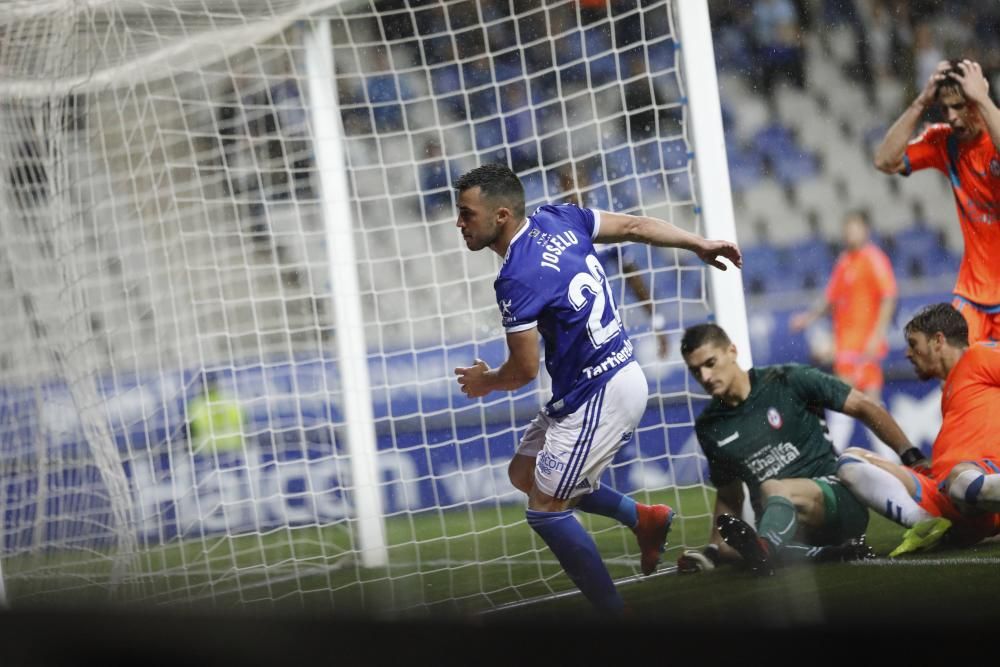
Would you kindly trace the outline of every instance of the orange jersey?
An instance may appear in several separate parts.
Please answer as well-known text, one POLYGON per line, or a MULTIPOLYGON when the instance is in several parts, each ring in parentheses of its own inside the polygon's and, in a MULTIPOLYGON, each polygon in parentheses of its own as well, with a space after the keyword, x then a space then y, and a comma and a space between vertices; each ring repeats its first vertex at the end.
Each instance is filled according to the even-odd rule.
POLYGON ((930 167, 936 168, 948 176, 952 187, 964 242, 964 250, 954 292, 977 304, 988 306, 1000 305, 1000 178, 1000 157, 988 132, 982 131, 977 137, 966 143, 959 143, 952 135, 951 127, 946 124, 935 124, 927 128, 923 134, 909 144, 904 157, 904 175, 930 167))
MULTIPOLYGON (((869 243, 856 250, 842 252, 835 265, 826 290, 826 297, 831 306, 834 338, 837 361, 844 363, 858 363, 867 343, 875 331, 880 305, 884 299, 895 297, 897 293, 896 280, 888 257, 873 243, 869 243)), ((877 351, 878 358, 884 358, 888 349, 884 336, 877 351)))
POLYGON ((943 480, 954 466, 960 462, 989 458, 1000 460, 1000 346, 996 343, 981 342, 970 346, 948 375, 943 386, 941 403, 942 425, 932 447, 932 476, 939 481, 943 480))

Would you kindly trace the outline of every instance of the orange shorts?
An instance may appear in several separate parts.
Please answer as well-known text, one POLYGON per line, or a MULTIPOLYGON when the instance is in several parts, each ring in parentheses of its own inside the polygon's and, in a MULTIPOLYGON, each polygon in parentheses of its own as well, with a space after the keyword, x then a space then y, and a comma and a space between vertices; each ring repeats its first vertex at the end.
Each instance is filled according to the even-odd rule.
MULTIPOLYGON (((985 513, 972 515, 964 514, 943 489, 944 482, 938 482, 932 477, 909 470, 908 471, 918 486, 913 500, 930 514, 950 519, 953 524, 949 534, 957 545, 970 545, 1000 533, 1000 513, 985 513)), ((997 461, 986 458, 966 462, 976 465, 988 474, 997 473, 1000 469, 997 461)), ((945 479, 950 472, 950 469, 940 479, 945 479)))
POLYGON ((859 391, 879 390, 883 387, 884 377, 880 362, 870 361, 836 361, 833 366, 834 374, 859 391))
POLYGON ((969 332, 969 343, 972 344, 981 341, 1000 341, 1000 306, 985 307, 971 302, 957 295, 953 300, 951 305, 962 314, 967 323, 969 332))

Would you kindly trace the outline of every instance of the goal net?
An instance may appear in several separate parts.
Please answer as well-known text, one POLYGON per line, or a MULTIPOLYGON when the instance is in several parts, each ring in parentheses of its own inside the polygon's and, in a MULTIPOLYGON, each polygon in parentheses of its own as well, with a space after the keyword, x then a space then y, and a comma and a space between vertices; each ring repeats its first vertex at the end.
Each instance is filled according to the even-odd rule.
MULTIPOLYGON (((525 182, 529 210, 542 202, 568 200, 606 210, 656 215, 702 233, 674 8, 668 0, 509 2, 222 0, 42 0, 10 3, 0 21, 0 229, 6 242, 0 248, 0 498, 3 578, 12 603, 51 604, 108 599, 163 604, 298 606, 340 610, 488 609, 574 589, 550 553, 524 523, 524 500, 506 479, 506 467, 523 428, 549 397, 547 377, 518 392, 469 401, 459 391, 452 371, 479 356, 496 366, 507 351, 492 288, 499 261, 490 252, 468 253, 454 225, 452 182, 465 170, 492 160, 510 164, 525 182)), ((671 548, 705 543, 711 497, 692 425, 701 398, 679 358, 679 332, 712 316, 704 268, 685 253, 625 245, 609 249, 606 270, 651 386, 650 402, 637 434, 618 454, 604 481, 642 501, 667 502, 679 510, 671 548)), ((630 532, 608 520, 581 515, 618 580, 638 574, 638 551, 630 532)))

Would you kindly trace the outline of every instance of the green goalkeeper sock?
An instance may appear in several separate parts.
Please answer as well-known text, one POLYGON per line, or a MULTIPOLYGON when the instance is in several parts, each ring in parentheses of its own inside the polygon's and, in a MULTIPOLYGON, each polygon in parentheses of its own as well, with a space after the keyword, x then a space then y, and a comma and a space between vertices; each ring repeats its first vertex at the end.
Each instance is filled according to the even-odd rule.
POLYGON ((808 545, 797 541, 789 541, 783 547, 780 553, 781 562, 787 564, 807 561, 820 562, 826 560, 824 551, 828 548, 808 545))
POLYGON ((779 496, 772 496, 765 502, 764 509, 758 528, 758 534, 771 545, 771 553, 776 554, 795 537, 797 530, 797 511, 795 506, 789 499, 779 496))

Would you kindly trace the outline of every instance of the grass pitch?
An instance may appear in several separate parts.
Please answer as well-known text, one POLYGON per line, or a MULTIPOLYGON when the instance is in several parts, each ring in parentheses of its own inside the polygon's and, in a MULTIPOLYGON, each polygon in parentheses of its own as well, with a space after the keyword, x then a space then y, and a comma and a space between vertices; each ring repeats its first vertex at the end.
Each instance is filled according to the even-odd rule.
MULTIPOLYGON (((362 568, 354 556, 348 526, 282 528, 266 534, 188 540, 145 550, 139 556, 142 578, 113 597, 96 582, 106 578, 100 559, 91 561, 89 571, 64 567, 60 556, 49 555, 46 568, 38 570, 39 562, 10 559, 4 564, 12 605, 82 607, 116 601, 141 602, 154 607, 196 610, 307 613, 441 620, 489 624, 546 618, 585 619, 593 613, 547 549, 526 525, 522 506, 472 506, 392 517, 386 522, 390 564, 384 568, 362 568)), ((707 541, 712 492, 697 488, 638 498, 645 502, 667 502, 680 511, 658 574, 644 578, 637 576, 638 554, 632 534, 609 519, 582 515, 635 617, 650 622, 697 627, 730 626, 770 628, 897 624, 909 619, 960 624, 1000 619, 1000 543, 988 543, 961 550, 945 548, 892 560, 884 557, 862 563, 787 567, 768 579, 757 579, 733 565, 698 575, 678 575, 670 572, 683 544, 700 545, 707 541)), ((873 513, 867 537, 879 554, 887 554, 899 541, 904 530, 873 513)))
MULTIPOLYGON (((879 555, 875 560, 846 564, 798 565, 778 570, 773 577, 757 578, 738 566, 725 566, 707 573, 688 575, 666 573, 631 581, 618 588, 638 621, 690 628, 737 627, 746 629, 779 630, 787 628, 909 627, 953 627, 991 625, 1000 619, 1000 543, 990 541, 965 550, 945 547, 893 559, 886 556, 899 542, 904 529, 873 513, 866 536, 879 555)), ((593 614, 582 596, 575 595, 523 607, 510 608, 489 614, 489 619, 506 621, 556 615, 570 618, 593 614)), ((662 562, 672 566, 671 553, 662 562)))

